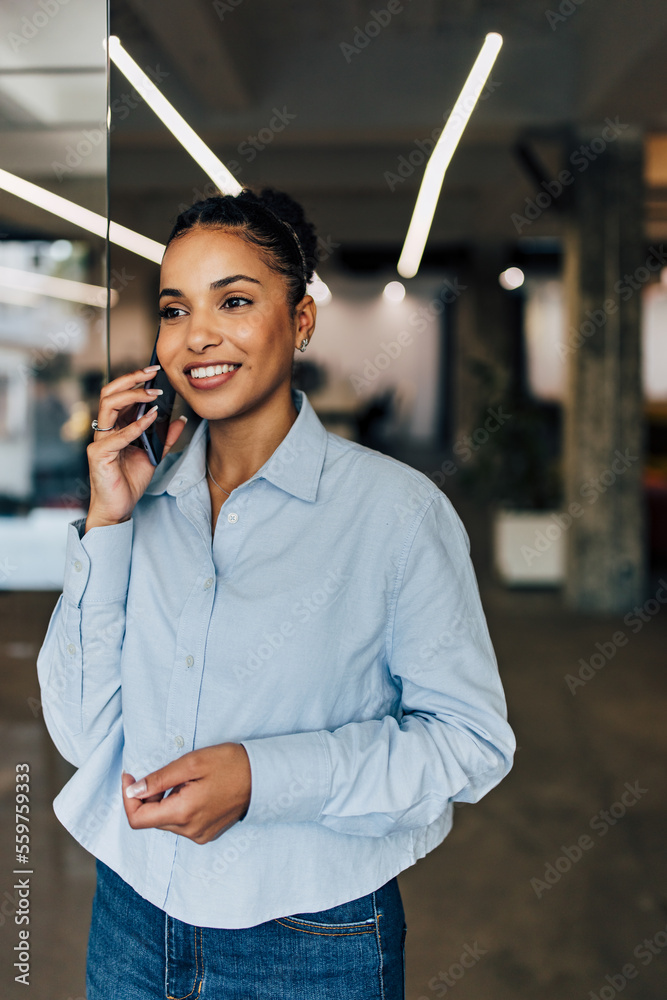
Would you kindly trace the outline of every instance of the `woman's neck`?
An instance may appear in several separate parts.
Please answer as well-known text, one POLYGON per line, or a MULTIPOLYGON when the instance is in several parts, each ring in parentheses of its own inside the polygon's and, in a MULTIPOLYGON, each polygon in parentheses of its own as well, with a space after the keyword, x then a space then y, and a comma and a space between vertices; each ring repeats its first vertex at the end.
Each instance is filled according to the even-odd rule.
POLYGON ((288 397, 278 400, 256 412, 251 411, 232 418, 209 421, 208 428, 207 461, 212 474, 219 485, 230 492, 247 480, 265 464, 289 431, 298 415, 290 390, 288 397))

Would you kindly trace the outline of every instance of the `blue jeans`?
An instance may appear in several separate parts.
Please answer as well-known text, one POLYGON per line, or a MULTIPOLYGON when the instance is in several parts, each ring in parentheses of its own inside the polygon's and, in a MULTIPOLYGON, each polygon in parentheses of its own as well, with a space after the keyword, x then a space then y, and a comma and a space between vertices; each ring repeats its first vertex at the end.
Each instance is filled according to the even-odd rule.
POLYGON ((406 927, 402 902, 396 877, 367 895, 323 911, 282 916, 251 927, 239 929, 199 927, 178 921, 139 895, 121 877, 97 859, 97 889, 94 897, 87 958, 87 1000, 318 1000, 404 1000, 404 954, 406 927))

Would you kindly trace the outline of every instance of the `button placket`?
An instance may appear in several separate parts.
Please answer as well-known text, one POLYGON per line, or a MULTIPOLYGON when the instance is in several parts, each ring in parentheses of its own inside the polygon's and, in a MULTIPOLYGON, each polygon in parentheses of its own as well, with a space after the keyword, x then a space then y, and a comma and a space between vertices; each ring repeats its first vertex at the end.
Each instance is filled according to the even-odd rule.
MULTIPOLYGON (((190 592, 182 608, 176 632, 175 662, 169 689, 165 722, 165 739, 169 754, 173 757, 184 748, 191 748, 196 728, 198 700, 203 669, 204 650, 214 601, 215 584, 214 565, 211 560, 210 548, 204 555, 196 545, 193 556, 200 560, 200 568, 204 570, 193 582, 190 592), (211 576, 204 577, 207 568, 211 576)), ((197 499, 193 496, 191 505, 198 509, 197 499)), ((185 508, 190 507, 185 497, 185 508)))

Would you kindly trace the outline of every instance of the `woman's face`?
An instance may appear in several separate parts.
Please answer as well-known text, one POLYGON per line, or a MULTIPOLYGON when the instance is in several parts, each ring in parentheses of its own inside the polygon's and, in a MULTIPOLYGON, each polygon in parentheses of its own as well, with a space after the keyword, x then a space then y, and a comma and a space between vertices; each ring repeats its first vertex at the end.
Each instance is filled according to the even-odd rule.
POLYGON ((291 317, 286 297, 287 291, 284 279, 264 263, 256 248, 231 232, 218 229, 195 229, 173 241, 166 250, 161 266, 160 297, 161 323, 158 344, 159 360, 170 382, 196 413, 209 420, 223 419, 256 410, 283 393, 288 397, 294 350, 305 336, 310 338, 315 318, 315 305, 310 296, 305 297, 291 317), (226 371, 220 369, 227 365, 239 366, 226 371))

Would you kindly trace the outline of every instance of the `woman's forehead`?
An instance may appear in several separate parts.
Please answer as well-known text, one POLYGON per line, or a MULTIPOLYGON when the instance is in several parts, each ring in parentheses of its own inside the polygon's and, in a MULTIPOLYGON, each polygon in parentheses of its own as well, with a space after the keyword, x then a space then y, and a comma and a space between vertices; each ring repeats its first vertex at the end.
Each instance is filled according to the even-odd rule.
POLYGON ((201 230, 190 230, 187 234, 172 241, 165 252, 161 266, 161 284, 172 283, 172 278, 185 275, 199 282, 203 280, 212 281, 230 274, 249 273, 263 281, 271 273, 257 247, 240 236, 226 230, 201 230))

